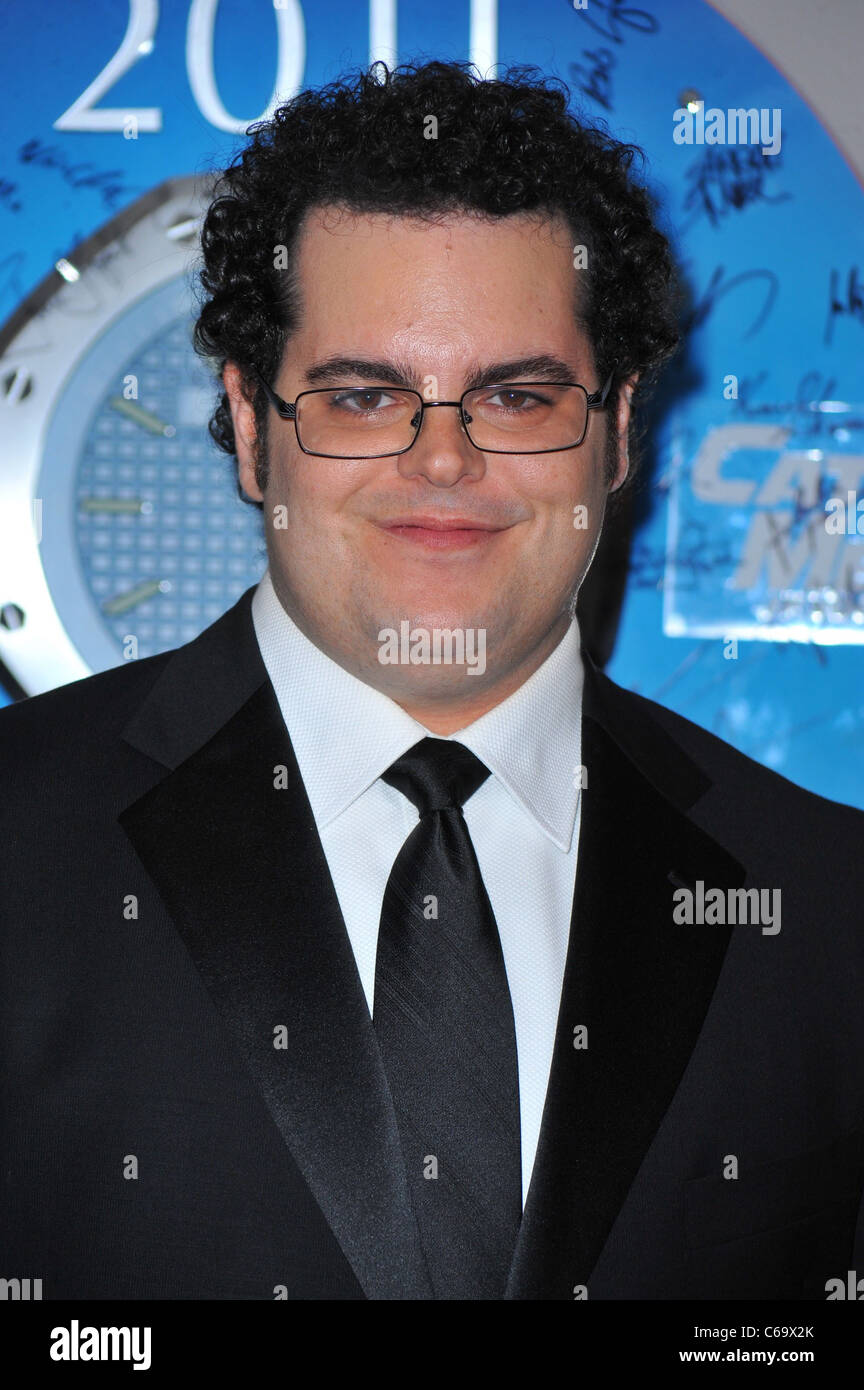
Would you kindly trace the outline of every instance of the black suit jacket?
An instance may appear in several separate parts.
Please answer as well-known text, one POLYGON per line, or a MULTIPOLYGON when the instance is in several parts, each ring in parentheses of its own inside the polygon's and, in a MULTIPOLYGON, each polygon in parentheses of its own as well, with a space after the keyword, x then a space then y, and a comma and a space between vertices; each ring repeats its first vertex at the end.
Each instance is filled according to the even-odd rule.
MULTIPOLYGON (((250 592, 194 642, 0 711, 2 846, 0 1008, 2 1135, 0 1275, 43 1279, 44 1298, 299 1299, 429 1299, 432 1293, 405 1180, 394 1116, 356 966, 298 768, 253 633, 250 592)), ((864 962, 861 814, 802 791, 675 714, 619 688, 587 663, 582 756, 587 769, 571 934, 543 1126, 506 1298, 599 1299, 825 1298, 825 1281, 864 1269, 864 1245, 854 1243, 864 1181, 864 962), (672 923, 676 884, 782 889, 782 930, 672 923), (572 1046, 577 1026, 587 1026, 588 1048, 572 1046)))

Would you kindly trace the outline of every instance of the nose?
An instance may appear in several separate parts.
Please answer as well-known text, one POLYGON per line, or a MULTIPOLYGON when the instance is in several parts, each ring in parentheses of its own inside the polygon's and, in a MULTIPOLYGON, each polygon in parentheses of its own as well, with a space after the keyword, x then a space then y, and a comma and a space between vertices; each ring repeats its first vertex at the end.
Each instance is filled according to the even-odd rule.
POLYGON ((464 478, 479 479, 484 475, 486 467, 485 456, 470 443, 463 426, 458 402, 426 402, 423 409, 419 433, 411 449, 395 458, 399 471, 404 478, 423 476, 434 486, 449 487, 464 478))

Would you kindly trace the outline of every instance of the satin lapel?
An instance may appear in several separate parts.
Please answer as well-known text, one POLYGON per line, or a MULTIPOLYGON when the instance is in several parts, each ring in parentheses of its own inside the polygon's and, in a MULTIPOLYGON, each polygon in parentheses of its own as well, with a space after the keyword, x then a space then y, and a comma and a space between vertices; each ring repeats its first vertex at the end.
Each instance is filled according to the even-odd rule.
POLYGON ((589 1286, 593 1268, 690 1059, 714 991, 731 933, 726 926, 677 926, 672 919, 674 888, 700 880, 712 888, 738 887, 744 882, 745 869, 681 810, 712 784, 636 702, 594 672, 588 672, 583 724, 583 763, 586 773, 572 921, 553 1059, 539 1144, 506 1296, 511 1299, 573 1299, 575 1286, 589 1286), (640 747, 644 772, 620 744, 640 747), (586 1028, 585 1047, 573 1047, 576 1028, 586 1028))
MULTIPOLYGON (((395 1118, 359 976, 306 794, 271 684, 266 678, 208 740, 120 816, 120 821, 179 930, 193 960, 240 1046, 271 1114, 369 1299, 432 1298, 407 1187, 395 1118)), ((189 723, 178 674, 169 668, 148 708, 133 723, 136 746, 145 745, 147 732, 179 747, 183 735, 165 723, 166 710, 189 723)), ((187 703, 201 703, 201 656, 190 666, 182 649, 178 670, 197 670, 199 686, 186 686, 187 703)), ((248 644, 248 630, 234 613, 236 633, 248 644)))

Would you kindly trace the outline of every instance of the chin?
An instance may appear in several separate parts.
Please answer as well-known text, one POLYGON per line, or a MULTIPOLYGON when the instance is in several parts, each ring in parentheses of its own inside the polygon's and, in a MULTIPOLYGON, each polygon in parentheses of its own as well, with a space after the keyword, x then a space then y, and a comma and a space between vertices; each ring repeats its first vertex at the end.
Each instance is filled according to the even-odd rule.
POLYGON ((414 668, 385 666, 378 668, 381 674, 374 682, 378 689, 396 702, 410 708, 439 705, 443 708, 456 706, 480 694, 494 677, 488 669, 479 674, 469 674, 465 667, 436 668, 432 667, 414 668))

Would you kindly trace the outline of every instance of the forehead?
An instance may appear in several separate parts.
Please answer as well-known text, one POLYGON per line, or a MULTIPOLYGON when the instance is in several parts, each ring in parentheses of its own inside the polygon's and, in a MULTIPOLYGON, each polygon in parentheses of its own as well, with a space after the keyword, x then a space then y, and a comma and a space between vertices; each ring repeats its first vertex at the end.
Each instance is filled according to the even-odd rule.
POLYGON ((338 207, 322 207, 308 213, 297 239, 295 260, 301 311, 295 342, 299 350, 318 354, 333 351, 387 351, 435 356, 442 365, 467 353, 476 358, 479 347, 518 355, 554 351, 584 358, 589 344, 578 317, 580 271, 573 266, 573 234, 563 217, 521 213, 495 219, 457 212, 432 220, 382 213, 357 214, 338 207))

